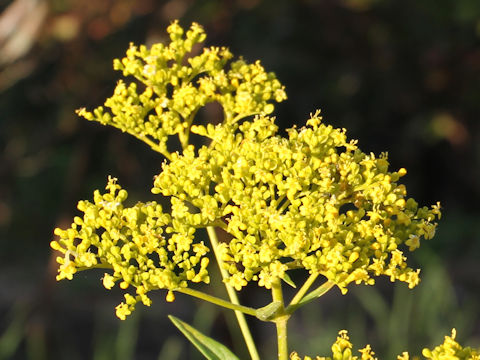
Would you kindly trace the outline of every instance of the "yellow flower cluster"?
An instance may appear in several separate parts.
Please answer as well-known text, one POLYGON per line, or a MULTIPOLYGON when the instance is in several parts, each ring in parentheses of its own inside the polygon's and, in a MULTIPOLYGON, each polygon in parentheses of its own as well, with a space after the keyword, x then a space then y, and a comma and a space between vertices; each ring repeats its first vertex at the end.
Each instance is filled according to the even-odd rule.
MULTIPOLYGON (((452 336, 445 336, 444 343, 438 346, 433 350, 423 349, 422 353, 425 359, 438 360, 480 360, 480 356, 479 352, 469 347, 463 347, 455 341, 456 330, 452 328, 452 336)), ((314 358, 316 360, 376 360, 375 354, 371 349, 370 345, 368 345, 364 348, 357 351, 361 353, 361 357, 352 355, 352 348, 353 346, 349 339, 348 334, 346 330, 341 330, 336 341, 332 346, 332 357, 322 357, 318 356, 314 358)), ((404 352, 403 354, 398 356, 396 360, 419 360, 419 356, 410 357, 408 353, 404 352)), ((302 360, 302 359, 295 351, 290 356, 290 360, 302 360)), ((303 360, 313 360, 310 356, 305 356, 303 360)))
MULTIPOLYGON (((454 360, 480 360, 480 350, 476 350, 469 347, 463 347, 455 340, 456 334, 456 330, 452 329, 452 336, 445 336, 444 343, 434 348, 433 350, 425 349, 421 352, 426 359, 439 360, 449 359, 454 360)), ((404 360, 408 360, 408 357, 404 359, 404 360)))
MULTIPOLYGON (((369 345, 362 349, 357 351, 361 353, 361 357, 352 355, 352 348, 353 346, 349 338, 347 330, 340 330, 337 339, 331 348, 332 352, 332 357, 326 357, 316 356, 314 359, 308 356, 304 356, 303 360, 377 360, 374 353, 369 345)), ((302 358, 294 351, 290 356, 290 360, 302 360, 302 358)))
MULTIPOLYGON (((75 217, 72 226, 68 230, 54 229, 60 240, 51 242, 51 247, 64 255, 56 259, 60 265, 57 280, 66 279, 70 280, 77 271, 93 268, 113 270, 112 274, 106 272, 103 278, 103 286, 109 290, 118 282, 121 289, 127 289, 132 285, 136 290, 134 296, 125 293, 125 302, 117 306, 117 316, 122 319, 131 313, 138 301, 149 306, 151 301, 146 294, 150 290, 161 289, 171 290, 188 287, 188 281, 209 283, 207 268, 209 261, 206 255, 210 249, 201 242, 193 243, 194 228, 184 223, 172 221, 171 215, 163 213, 161 206, 155 202, 139 203, 132 207, 123 207, 128 193, 119 186, 114 178, 109 178, 106 194, 102 194, 97 190, 94 194, 94 203, 83 201, 78 202, 78 209, 84 213, 83 217, 75 217)), ((172 297, 171 291, 167 299, 172 297)))
POLYGON ((201 54, 194 56, 194 46, 204 41, 206 36, 202 27, 194 23, 185 35, 178 22, 174 22, 167 28, 171 41, 168 46, 158 43, 149 48, 143 45, 139 47, 131 44, 124 59, 114 59, 114 69, 123 71, 124 76, 133 76, 137 81, 129 83, 119 81, 112 96, 106 100, 105 105, 111 112, 105 112, 103 107, 99 107, 92 112, 82 109, 77 112, 88 120, 94 120, 106 125, 111 125, 140 139, 165 156, 170 159, 170 151, 167 147, 168 136, 177 135, 183 147, 188 144, 190 128, 197 111, 208 103, 217 102, 223 106, 225 122, 234 122, 247 116, 263 113, 267 114, 273 111, 272 101, 282 101, 287 98, 284 89, 273 73, 266 73, 260 62, 249 64, 242 59, 231 62, 229 71, 224 70, 232 56, 228 49, 215 47, 205 48, 201 54))
POLYGON ((70 229, 54 231, 61 238, 51 246, 62 253, 58 279, 71 279, 75 272, 89 268, 113 269, 113 274, 104 275, 104 286, 111 289, 117 281, 122 289, 132 286, 136 288, 135 296, 126 293, 126 301, 116 309, 122 319, 131 312, 136 302, 150 303, 147 292, 154 289, 169 289, 168 300, 173 300, 173 290, 189 286, 187 282, 208 282, 208 247, 195 238, 197 228, 218 227, 228 233, 228 241, 221 243, 217 250, 230 277, 225 280, 238 290, 253 281, 268 289, 280 278, 289 282, 288 270, 303 268, 313 274, 321 274, 345 292, 350 283, 373 284, 375 276, 386 275, 392 280, 405 281, 412 288, 419 283, 419 271, 407 267, 405 252, 419 248, 421 240, 433 238, 440 213, 440 206, 421 207, 412 199, 407 197, 405 186, 397 183, 407 170, 389 171, 387 155, 364 154, 357 146, 357 141, 347 139, 345 130, 323 124, 318 112, 309 119, 305 127, 289 129, 287 138, 278 135, 274 119, 267 115, 273 111, 273 103, 286 99, 283 87, 272 73, 266 73, 260 63, 248 64, 242 60, 228 62, 233 57, 227 49, 211 47, 196 56, 194 45, 206 39, 203 29, 195 23, 186 33, 175 21, 168 29, 171 41, 169 45, 155 44, 150 49, 131 45, 126 57, 113 63, 115 68, 137 80, 129 84, 119 82, 112 97, 105 102, 111 113, 99 108, 91 112, 83 109, 78 112, 88 119, 114 126, 139 138, 166 157, 161 173, 156 176, 152 192, 170 200, 170 214, 164 213, 161 206, 155 202, 141 203, 129 208, 122 205, 128 194, 112 179, 108 180, 107 193, 94 192, 94 203, 81 201, 78 207, 84 218, 76 217, 70 229), (216 126, 193 124, 197 111, 206 104, 217 101, 224 110, 224 121, 216 126), (175 134, 182 145, 182 152, 167 150, 167 140, 175 134), (202 136, 207 143, 196 149, 189 141, 190 132, 202 136))
MULTIPOLYGON (((219 102, 224 110, 224 124, 233 124, 245 117, 257 114, 268 114, 274 110, 272 102, 287 99, 284 89, 273 73, 266 73, 260 62, 249 64, 242 59, 231 62, 225 71, 232 54, 225 48, 211 47, 196 55, 195 45, 204 41, 206 36, 202 27, 194 23, 186 33, 175 21, 167 29, 171 41, 168 45, 156 44, 151 47, 130 45, 125 58, 114 60, 114 68, 122 71, 124 76, 132 76, 135 80, 129 83, 119 81, 112 96, 104 104, 111 112, 105 112, 102 106, 92 112, 82 109, 77 112, 87 119, 116 127, 138 138, 169 159, 179 161, 180 155, 167 149, 167 142, 172 135, 177 135, 186 156, 194 156, 193 146, 189 144, 190 131, 197 111, 209 102, 219 102)), ((123 319, 131 312, 138 300, 149 306, 148 291, 162 288, 173 290, 188 286, 187 282, 209 282, 209 277, 206 269, 209 259, 205 256, 209 249, 200 241, 193 241, 196 228, 214 221, 221 216, 214 212, 214 199, 198 198, 188 204, 181 198, 171 197, 171 214, 164 214, 160 205, 154 202, 140 203, 131 208, 124 207, 123 202, 128 195, 113 179, 109 179, 106 195, 95 191, 93 204, 87 201, 80 201, 78 207, 84 214, 83 218, 76 217, 71 228, 66 230, 56 229, 54 233, 61 238, 51 243, 52 248, 64 254, 57 259, 60 264, 58 279, 71 279, 77 271, 92 268, 113 269, 113 274, 105 274, 103 284, 109 290, 117 281, 123 290, 131 285, 136 288, 136 295, 125 294, 125 302, 117 306, 117 315, 123 319), (195 206, 200 211, 191 213, 195 206)), ((186 172, 198 183, 189 185, 194 195, 205 181, 202 174, 190 167, 186 172)), ((172 191, 181 184, 181 180, 169 179, 172 191)), ((173 291, 168 291, 167 300, 174 301, 173 291)))
POLYGON ((277 129, 272 119, 262 115, 241 124, 226 124, 194 127, 192 131, 211 139, 211 143, 199 149, 197 155, 191 146, 181 155, 175 155, 155 179, 153 192, 172 197, 172 202, 183 204, 172 215, 196 227, 217 224, 230 234, 231 240, 220 245, 222 259, 231 276, 227 281, 238 290, 251 281, 257 281, 259 285, 269 288, 275 279, 285 277, 285 271, 304 267, 311 273, 320 273, 340 287, 343 293, 350 282, 373 284, 375 276, 386 275, 392 280, 406 281, 411 288, 419 283, 419 270, 413 270, 407 266, 404 251, 418 248, 421 238, 430 239, 435 234, 436 220, 440 215, 439 205, 419 208, 415 200, 406 198, 406 187, 396 183, 407 171, 389 172, 386 153, 379 157, 361 152, 354 141, 347 141, 345 131, 322 124, 317 112, 301 130, 290 129, 288 139, 275 135, 277 129))

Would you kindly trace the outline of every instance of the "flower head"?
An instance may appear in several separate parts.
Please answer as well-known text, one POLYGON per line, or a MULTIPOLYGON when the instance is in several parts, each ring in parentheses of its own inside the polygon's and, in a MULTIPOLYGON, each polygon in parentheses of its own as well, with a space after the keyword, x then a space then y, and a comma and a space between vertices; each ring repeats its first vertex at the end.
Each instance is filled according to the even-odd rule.
POLYGON ((106 125, 110 125, 130 134, 145 142, 155 150, 169 158, 172 150, 167 147, 168 138, 177 135, 182 145, 187 145, 191 126, 197 111, 208 103, 217 102, 222 105, 226 122, 234 122, 247 116, 272 113, 274 107, 272 102, 280 102, 287 98, 283 87, 273 73, 267 73, 259 61, 250 64, 241 59, 229 62, 233 56, 227 48, 212 47, 206 48, 199 55, 193 49, 195 45, 201 43, 207 38, 202 27, 194 22, 186 32, 175 20, 167 29, 171 42, 167 45, 159 43, 149 47, 131 44, 124 58, 114 60, 114 69, 122 71, 124 77, 133 77, 135 81, 127 83, 122 80, 118 82, 113 95, 105 101, 105 107, 111 109, 108 113, 102 106, 91 112, 81 108, 77 113, 88 120, 94 120, 106 125))
POLYGON ((451 336, 445 336, 444 343, 439 345, 432 350, 427 348, 423 349, 422 353, 425 358, 435 360, 447 359, 470 360, 480 360, 480 352, 476 350, 469 347, 464 347, 455 340, 456 336, 456 329, 452 329, 452 333, 451 336))
MULTIPOLYGON (((479 352, 469 347, 464 347, 455 341, 456 332, 453 328, 451 336, 445 336, 445 340, 443 344, 437 346, 434 350, 424 349, 422 353, 425 359, 440 360, 479 360, 480 356, 479 352)), ((357 351, 361 353, 360 357, 352 354, 352 348, 353 346, 349 339, 347 331, 341 330, 335 342, 332 346, 332 357, 323 357, 317 356, 314 360, 335 360, 339 359, 348 360, 377 360, 377 359, 369 344, 364 348, 357 351)), ((402 354, 397 356, 397 360, 419 360, 418 356, 411 357, 407 352, 403 352, 402 354)), ((306 356, 302 359, 295 351, 290 356, 290 360, 313 360, 313 358, 306 356)))
POLYGON ((386 275, 393 281, 400 280, 413 287, 419 283, 418 271, 407 267, 405 251, 414 251, 420 244, 420 237, 432 238, 436 225, 435 220, 440 214, 437 207, 420 209, 414 200, 407 198, 405 186, 397 182, 406 171, 389 172, 387 155, 364 154, 357 146, 357 141, 348 141, 344 130, 324 125, 317 112, 302 129, 290 128, 287 140, 277 135, 273 119, 263 116, 238 124, 223 124, 207 128, 201 134, 211 139, 210 144, 199 149, 197 154, 192 148, 173 158, 156 178, 153 191, 171 197, 174 204, 192 203, 193 208, 183 205, 173 210, 175 216, 194 226, 206 226, 212 223, 221 223, 232 239, 221 244, 220 249, 226 268, 231 275, 230 284, 238 288, 252 281, 270 289, 272 278, 282 278, 284 273, 290 269, 301 268, 321 274, 336 284, 345 292, 349 283, 373 284, 375 276, 386 275))
POLYGON ((147 295, 149 291, 159 289, 174 290, 178 288, 187 287, 189 282, 210 282, 207 270, 209 249, 201 242, 194 242, 194 228, 188 225, 173 221, 170 215, 164 213, 161 206, 155 202, 139 203, 132 207, 124 207, 123 203, 127 198, 127 192, 119 186, 114 178, 109 178, 106 193, 102 194, 97 190, 94 195, 94 202, 80 201, 77 208, 84 213, 83 217, 76 217, 71 227, 67 230, 55 229, 55 233, 60 239, 51 243, 52 248, 65 255, 56 259, 60 263, 58 280, 65 278, 70 280, 77 271, 92 268, 110 269, 103 277, 103 284, 106 289, 111 289, 118 283, 120 288, 126 290, 132 286, 135 290, 135 294, 126 293, 126 301, 117 307, 117 315, 123 319, 133 310, 138 300, 148 306, 151 302, 147 295))
POLYGON ((54 230, 59 239, 51 243, 52 248, 61 252, 58 279, 72 279, 76 272, 90 268, 107 269, 102 284, 109 290, 117 284, 126 291, 125 302, 117 307, 117 316, 125 319, 139 301, 148 306, 151 302, 147 294, 153 289, 168 289, 167 301, 174 301, 174 290, 200 282, 209 283, 207 247, 196 229, 219 227, 229 236, 216 249, 229 276, 225 281, 238 290, 252 282, 268 289, 280 279, 290 282, 288 271, 301 268, 312 274, 321 274, 345 293, 351 283, 374 284, 376 277, 381 275, 416 286, 419 281, 419 270, 408 268, 406 253, 419 247, 422 239, 433 238, 441 206, 419 207, 416 201, 407 197, 406 187, 398 182, 407 170, 390 171, 386 152, 378 156, 361 152, 355 140, 348 140, 345 129, 337 129, 323 123, 319 112, 312 115, 304 127, 288 129, 288 137, 279 136, 274 118, 268 115, 274 110, 273 103, 287 99, 284 89, 273 73, 267 73, 259 62, 250 64, 242 59, 231 61, 233 56, 227 48, 210 47, 197 54, 193 46, 205 40, 205 32, 195 23, 186 31, 175 21, 168 29, 170 44, 156 44, 151 47, 131 45, 123 59, 114 61, 114 68, 135 79, 129 83, 119 81, 112 96, 104 102, 109 112, 100 107, 91 112, 81 108, 78 113, 88 119, 114 126, 140 139, 165 156, 161 171, 155 178, 152 193, 163 195, 169 209, 166 213, 158 202, 138 203, 131 207, 123 205, 128 193, 110 177, 105 192, 95 191, 94 202, 80 201, 77 207, 84 215, 75 217, 71 228, 54 230), (194 124, 198 110, 210 102, 218 102, 225 113, 221 124, 194 124), (192 133, 203 137, 204 144, 196 147, 189 142, 192 133), (181 151, 172 151, 170 136, 177 136, 181 151))

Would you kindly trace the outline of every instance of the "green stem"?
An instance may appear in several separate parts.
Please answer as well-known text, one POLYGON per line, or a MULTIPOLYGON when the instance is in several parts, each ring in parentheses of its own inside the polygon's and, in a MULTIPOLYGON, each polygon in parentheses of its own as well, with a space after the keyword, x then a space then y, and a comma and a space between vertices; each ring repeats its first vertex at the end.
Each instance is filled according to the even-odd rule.
POLYGON ((129 134, 131 134, 140 140, 144 142, 152 148, 152 150, 153 150, 161 154, 170 161, 172 160, 171 154, 167 151, 167 152, 162 151, 159 145, 157 144, 146 136, 143 136, 132 133, 129 134))
POLYGON ((330 290, 335 284, 334 283, 330 281, 326 281, 326 282, 299 300, 299 301, 293 304, 291 303, 286 309, 286 313, 290 314, 300 307, 319 297, 320 297, 330 290))
POLYGON ((187 124, 183 132, 179 132, 178 136, 181 143, 182 148, 184 151, 189 144, 189 138, 190 134, 191 126, 193 122, 194 118, 200 107, 197 107, 188 117, 188 118, 183 122, 187 124))
MULTIPOLYGON (((242 333, 252 360, 260 360, 260 358, 254 341, 243 313, 235 309, 235 314, 240 328, 242 333)), ((218 265, 223 279, 227 279, 229 276, 228 272, 223 268, 223 262, 220 257, 218 253, 218 239, 214 228, 210 226, 206 228, 207 230, 218 265)), ((233 287, 224 282, 224 284, 230 299, 231 303, 236 305, 240 305, 237 295, 233 287)))
MULTIPOLYGON (((283 212, 288 206, 289 204, 290 206, 290 200, 287 199, 278 210, 279 213, 283 213, 283 212)), ((278 200, 278 204, 280 204, 283 199, 285 199, 286 196, 285 195, 281 197, 278 200)))
POLYGON ((175 291, 189 295, 217 305, 226 308, 236 311, 239 311, 247 315, 256 316, 256 309, 238 304, 234 304, 230 302, 214 296, 205 293, 200 291, 188 288, 179 288, 174 290, 175 291))
POLYGON ((299 290, 291 301, 287 308, 287 309, 291 308, 290 309, 294 308, 294 306, 300 302, 312 285, 319 275, 319 273, 312 273, 299 290))
POLYGON ((210 227, 218 227, 226 231, 227 231, 227 225, 223 220, 219 219, 212 222, 209 224, 207 225, 210 227))
POLYGON ((277 278, 272 284, 272 298, 274 302, 276 301, 281 303, 278 315, 273 321, 275 322, 277 334, 278 360, 288 360, 288 353, 287 330, 287 323, 290 315, 285 313, 284 304, 283 293, 281 283, 281 279, 277 278))

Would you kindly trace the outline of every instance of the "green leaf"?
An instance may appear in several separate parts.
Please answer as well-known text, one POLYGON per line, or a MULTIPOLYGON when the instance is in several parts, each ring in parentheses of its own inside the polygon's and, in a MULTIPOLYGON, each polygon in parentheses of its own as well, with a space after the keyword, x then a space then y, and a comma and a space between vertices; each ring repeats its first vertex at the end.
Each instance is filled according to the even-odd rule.
POLYGON ((296 288, 296 285, 287 273, 285 272, 283 275, 282 280, 289 285, 294 288, 296 288))
POLYGON ((190 341, 208 360, 240 360, 229 349, 220 343, 205 335, 188 324, 173 316, 169 315, 168 317, 172 322, 190 341))
POLYGON ((264 321, 268 321, 274 318, 282 304, 282 302, 280 301, 274 301, 263 307, 256 310, 256 317, 261 320, 264 321))

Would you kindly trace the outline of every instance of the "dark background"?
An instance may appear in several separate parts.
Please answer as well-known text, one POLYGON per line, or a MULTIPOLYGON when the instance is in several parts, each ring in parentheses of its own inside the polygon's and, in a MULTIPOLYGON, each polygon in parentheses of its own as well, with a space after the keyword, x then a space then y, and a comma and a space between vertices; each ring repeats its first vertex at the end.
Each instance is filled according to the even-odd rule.
MULTIPOLYGON (((336 290, 300 311, 290 325, 290 349, 309 355, 328 355, 338 330, 347 328, 357 349, 369 342, 381 359, 391 359, 405 350, 420 355, 422 347, 439 344, 454 326, 462 343, 480 346, 480 104, 480 2, 476 0, 320 0, 316 1, 258 0, 199 1, 185 0, 156 1, 152 0, 0 0, 0 359, 198 359, 202 358, 165 318, 170 312, 232 347, 242 359, 248 358, 231 317, 211 306, 179 295, 174 304, 166 304, 162 290, 154 295, 152 308, 141 308, 124 323, 114 316, 114 306, 122 300, 121 293, 104 290, 95 271, 78 274, 73 281, 55 282, 56 265, 49 244, 54 226, 69 227, 79 199, 91 199, 92 190, 105 187, 107 175, 115 175, 134 201, 152 199, 149 189, 162 160, 142 143, 116 130, 78 118, 73 110, 85 106, 90 109, 101 104, 110 95, 120 74, 112 70, 112 58, 122 57, 130 42, 150 44, 166 40, 165 29, 177 17, 185 28, 194 20, 206 27, 208 45, 226 46, 249 61, 261 60, 267 71, 274 71, 286 87, 289 99, 277 107, 277 119, 282 128, 304 124, 310 113, 321 107, 325 123, 347 128, 349 137, 358 139, 363 152, 389 152, 392 169, 407 168, 409 173, 404 179, 410 195, 425 205, 442 202, 443 216, 435 238, 411 256, 411 262, 422 267, 422 283, 414 290, 380 279, 377 287, 355 287, 344 297, 336 290)), ((274 353, 274 325, 251 321, 252 327, 265 358, 274 353)), ((259 307, 268 303, 261 291, 251 288, 241 294, 246 303, 259 307)), ((222 287, 208 290, 223 297, 222 287)))

